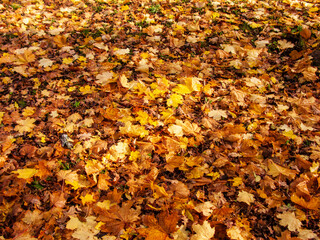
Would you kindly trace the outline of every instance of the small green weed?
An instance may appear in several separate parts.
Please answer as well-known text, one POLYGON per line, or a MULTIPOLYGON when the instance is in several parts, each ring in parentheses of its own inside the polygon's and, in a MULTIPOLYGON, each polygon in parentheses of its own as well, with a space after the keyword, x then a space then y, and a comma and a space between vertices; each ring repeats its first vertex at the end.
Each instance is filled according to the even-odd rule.
POLYGON ((154 4, 156 5, 153 5, 148 9, 149 13, 155 14, 159 12, 161 7, 160 6, 159 4, 154 4))
POLYGON ((22 7, 21 5, 14 3, 10 6, 14 9, 12 10, 16 10, 22 7))

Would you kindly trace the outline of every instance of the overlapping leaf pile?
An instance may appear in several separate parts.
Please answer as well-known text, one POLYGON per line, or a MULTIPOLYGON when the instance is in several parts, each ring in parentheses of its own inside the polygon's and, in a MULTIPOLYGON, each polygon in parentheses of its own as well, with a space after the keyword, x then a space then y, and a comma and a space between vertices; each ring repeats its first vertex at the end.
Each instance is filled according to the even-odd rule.
POLYGON ((27 1, 3 1, 0 5, 0 64, 1 68, 0 99, 0 188, 0 239, 177 239, 181 240, 234 239, 319 239, 320 180, 320 131, 319 76, 320 54, 320 5, 311 1, 284 0, 280 1, 221 1, 176 0, 158 1, 74 0, 70 1, 31 0, 27 1))

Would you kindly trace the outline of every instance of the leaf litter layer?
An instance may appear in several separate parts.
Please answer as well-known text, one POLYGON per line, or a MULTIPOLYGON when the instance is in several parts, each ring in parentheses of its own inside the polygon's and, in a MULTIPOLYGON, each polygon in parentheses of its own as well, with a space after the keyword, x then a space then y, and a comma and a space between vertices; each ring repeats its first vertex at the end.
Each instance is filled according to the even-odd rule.
POLYGON ((194 0, 142 1, 89 0, 55 1, 46 0, 14 1, 4 0, 0 5, 0 147, 0 239, 196 239, 319 239, 320 180, 319 77, 320 53, 320 5, 314 1, 198 1, 194 0))

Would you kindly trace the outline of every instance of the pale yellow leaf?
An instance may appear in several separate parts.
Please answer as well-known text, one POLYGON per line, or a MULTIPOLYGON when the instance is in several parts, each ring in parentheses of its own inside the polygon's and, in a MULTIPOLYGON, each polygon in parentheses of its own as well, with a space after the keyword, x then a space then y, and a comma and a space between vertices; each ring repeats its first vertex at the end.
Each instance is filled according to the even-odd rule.
POLYGON ((298 238, 301 238, 303 240, 315 239, 319 239, 316 233, 315 234, 312 230, 306 229, 300 229, 299 231, 298 238))
POLYGON ((227 115, 227 111, 223 110, 211 110, 208 114, 208 116, 213 118, 213 119, 217 121, 223 119, 221 118, 225 118, 229 117, 227 115))
POLYGON ((189 238, 189 236, 190 232, 188 231, 186 231, 186 227, 182 225, 177 231, 172 234, 173 239, 178 240, 188 240, 189 238))
POLYGON ((255 201, 254 195, 243 190, 240 192, 239 193, 237 199, 237 201, 242 202, 244 202, 248 204, 249 205, 255 201))
POLYGON ((191 235, 191 240, 209 240, 214 236, 215 232, 215 228, 210 226, 210 224, 208 221, 204 221, 203 224, 204 225, 197 224, 193 224, 192 228, 193 230, 196 234, 192 236, 191 235))
POLYGON ((214 204, 212 202, 206 201, 208 202, 201 203, 196 205, 194 209, 198 212, 203 214, 203 215, 207 217, 210 216, 215 208, 214 204))
POLYGON ((278 43, 279 49, 284 50, 284 49, 293 48, 295 45, 293 43, 289 42, 286 40, 279 40, 278 43))
POLYGON ((280 218, 280 222, 279 222, 281 226, 288 227, 289 231, 298 231, 301 227, 302 224, 300 220, 297 219, 294 212, 285 212, 283 213, 275 215, 279 218, 280 218))
POLYGON ((52 60, 45 58, 43 58, 39 60, 39 66, 42 67, 49 67, 53 65, 53 61, 52 60))
POLYGON ((36 223, 41 223, 42 217, 43 219, 43 214, 40 210, 36 209, 32 211, 28 210, 25 214, 24 218, 21 220, 27 224, 32 224, 39 225, 36 223))
POLYGON ((115 77, 114 79, 114 73, 110 71, 111 72, 104 72, 100 74, 99 73, 96 77, 97 81, 95 82, 103 86, 107 84, 109 84, 117 81, 115 77))
POLYGON ((171 134, 178 137, 182 137, 183 135, 183 129, 182 127, 178 125, 172 124, 168 129, 168 130, 170 133, 171 134))

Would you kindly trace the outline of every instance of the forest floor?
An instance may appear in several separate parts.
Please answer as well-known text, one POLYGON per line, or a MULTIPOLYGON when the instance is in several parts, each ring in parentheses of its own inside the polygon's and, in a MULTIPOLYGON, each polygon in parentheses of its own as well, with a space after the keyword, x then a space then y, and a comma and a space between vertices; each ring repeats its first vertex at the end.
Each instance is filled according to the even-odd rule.
POLYGON ((235 240, 258 239, 297 240, 320 239, 320 80, 320 5, 317 1, 271 0, 222 1, 186 0, 141 1, 117 0, 37 0, 13 1, 3 0, 0 7, 0 239, 28 240, 37 239, 57 239, 104 240, 127 239, 164 240, 168 239, 193 240, 226 239, 235 240))

